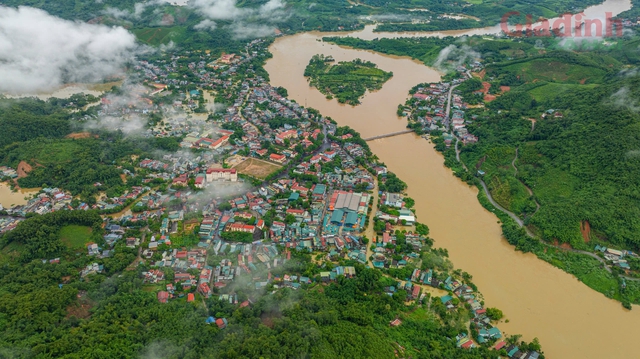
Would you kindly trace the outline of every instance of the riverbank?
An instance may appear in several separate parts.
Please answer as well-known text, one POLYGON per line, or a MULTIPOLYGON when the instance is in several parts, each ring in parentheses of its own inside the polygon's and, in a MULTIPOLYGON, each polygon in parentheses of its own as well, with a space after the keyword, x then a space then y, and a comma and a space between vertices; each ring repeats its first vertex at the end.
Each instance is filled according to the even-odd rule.
MULTIPOLYGON (((511 333, 521 333, 527 341, 539 336, 549 357, 571 357, 598 358, 603 357, 634 358, 632 329, 640 318, 638 311, 627 312, 617 303, 584 286, 572 276, 542 261, 530 253, 517 252, 502 236, 502 231, 493 213, 484 209, 478 201, 478 191, 455 178, 443 164, 443 157, 426 141, 419 137, 408 134, 369 142, 371 149, 388 167, 408 184, 408 195, 415 199, 418 217, 430 227, 430 236, 436 239, 436 246, 447 248, 451 259, 457 266, 474 275, 474 282, 481 290, 488 306, 501 308, 510 322, 500 326, 502 330, 511 333), (603 340, 611 345, 601 346, 603 340)), ((326 34, 305 33, 277 39, 270 49, 274 56, 266 65, 273 86, 284 86, 289 91, 290 97, 331 117, 341 125, 347 125, 359 131, 364 138, 405 130, 406 121, 396 116, 397 104, 403 103, 410 88, 421 82, 438 82, 440 77, 439 73, 407 58, 383 55, 366 51, 348 49, 316 41, 326 34), (309 60, 316 52, 331 55, 339 61, 348 61, 358 57, 377 63, 382 70, 394 72, 394 76, 380 91, 364 96, 362 105, 351 108, 326 99, 317 90, 310 88, 302 75, 309 60)))

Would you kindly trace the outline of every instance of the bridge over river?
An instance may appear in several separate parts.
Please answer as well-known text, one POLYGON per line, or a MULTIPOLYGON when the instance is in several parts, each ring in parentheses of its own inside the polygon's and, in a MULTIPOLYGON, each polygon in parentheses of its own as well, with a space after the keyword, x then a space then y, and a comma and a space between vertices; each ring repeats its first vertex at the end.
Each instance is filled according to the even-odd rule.
POLYGON ((363 139, 366 141, 371 141, 379 139, 391 137, 409 133, 413 132, 413 130, 408 130, 399 131, 385 134, 371 137, 363 139))

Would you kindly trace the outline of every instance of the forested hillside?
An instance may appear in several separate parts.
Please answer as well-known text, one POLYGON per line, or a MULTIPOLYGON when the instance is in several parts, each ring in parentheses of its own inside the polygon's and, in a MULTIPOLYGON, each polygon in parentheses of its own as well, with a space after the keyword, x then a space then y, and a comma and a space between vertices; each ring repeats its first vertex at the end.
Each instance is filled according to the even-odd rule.
POLYGON ((63 137, 71 132, 71 127, 69 123, 70 113, 63 107, 67 104, 76 100, 87 102, 85 96, 81 95, 77 95, 72 98, 67 100, 54 100, 46 102, 35 98, 22 99, 18 101, 0 97, 0 126, 3 130, 0 139, 0 148, 15 142, 25 141, 39 137, 58 138, 63 137))

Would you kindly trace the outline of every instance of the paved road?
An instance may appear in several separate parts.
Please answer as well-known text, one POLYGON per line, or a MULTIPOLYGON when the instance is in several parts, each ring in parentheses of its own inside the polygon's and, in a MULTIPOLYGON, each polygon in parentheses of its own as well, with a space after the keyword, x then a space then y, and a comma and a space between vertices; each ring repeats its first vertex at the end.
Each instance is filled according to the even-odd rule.
MULTIPOLYGON (((484 181, 480 179, 481 184, 487 197, 493 206, 510 216, 519 226, 524 228, 527 234, 532 238, 536 238, 534 234, 525 226, 522 220, 513 213, 505 209, 494 201, 484 181)), ((612 273, 612 269, 604 259, 592 252, 586 251, 570 248, 563 248, 563 247, 550 244, 541 241, 544 245, 562 250, 585 255, 589 256, 597 260, 602 263, 604 268, 610 273, 612 273)), ((621 275, 620 277, 630 281, 640 281, 640 278, 635 278, 621 275)))
POLYGON ((451 104, 452 91, 459 85, 453 85, 455 86, 451 86, 448 94, 447 105, 445 112, 445 119, 446 123, 445 124, 447 131, 447 133, 450 129, 450 117, 449 119, 451 104))
MULTIPOLYGON (((518 217, 517 215, 498 204, 493 198, 485 182, 480 177, 479 179, 482 187, 488 200, 494 207, 506 214, 516 222, 520 227, 524 228, 528 236, 537 240, 537 238, 524 224, 523 220, 518 217)), ((589 256, 599 261, 609 273, 613 273, 611 268, 605 259, 592 252, 569 248, 563 248, 563 247, 550 244, 541 241, 544 245, 562 250, 589 256)), ((626 280, 633 281, 640 281, 640 278, 635 278, 621 275, 620 277, 626 280)), ((516 155, 512 163, 512 164, 517 174, 517 167, 514 165, 518 155, 518 150, 516 147, 516 155)), ((458 154, 458 141, 456 142, 456 154, 458 154)), ((540 207, 537 201, 536 200, 537 211, 540 207)), ((460 162, 459 156, 457 155, 457 160, 460 162)), ((527 189, 531 192, 531 191, 527 186, 527 189)))
MULTIPOLYGON (((533 193, 531 189, 521 180, 517 178, 517 175, 518 169, 515 164, 518 158, 519 149, 520 148, 516 147, 515 152, 515 156, 512 162, 512 166, 514 169, 514 177, 525 187, 528 192, 530 196, 533 196, 533 193)), ((535 215, 540 208, 540 205, 536 199, 534 197, 534 202, 536 205, 536 211, 531 215, 535 215)))
MULTIPOLYGON (((516 222, 520 227, 524 228, 528 236, 537 240, 537 237, 524 225, 524 221, 515 214, 498 204, 493 198, 482 178, 478 178, 482 187, 489 202, 496 208, 506 214, 516 222)), ((540 242, 544 245, 562 250, 586 255, 598 260, 609 273, 613 273, 611 268, 604 259, 592 252, 574 249, 569 249, 554 245, 548 244, 543 241, 540 242)), ((449 114, 450 114, 452 90, 459 85, 455 85, 450 88, 448 95, 445 113, 445 126, 448 132, 450 128, 449 114)), ((456 160, 461 163, 464 169, 468 171, 467 167, 460 159, 459 140, 458 136, 455 136, 456 140, 455 146, 456 160)), ((517 175, 518 170, 515 164, 518 157, 518 148, 516 148, 515 156, 512 162, 512 166, 515 171, 514 175, 517 175)), ((620 277, 626 280, 635 281, 640 281, 640 278, 634 278, 620 275, 620 277)), ((521 181, 520 181, 526 188, 530 195, 533 195, 533 191, 521 181)), ((539 210, 540 206, 538 202, 534 199, 537 208, 536 212, 539 210)), ((535 121, 532 121, 532 127, 531 131, 533 131, 535 125, 535 121)))

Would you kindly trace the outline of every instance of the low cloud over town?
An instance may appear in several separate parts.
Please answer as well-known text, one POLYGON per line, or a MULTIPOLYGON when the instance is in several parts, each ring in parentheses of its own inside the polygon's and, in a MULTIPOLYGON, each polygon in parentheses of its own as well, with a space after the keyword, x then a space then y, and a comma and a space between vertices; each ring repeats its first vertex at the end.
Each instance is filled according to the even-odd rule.
POLYGON ((12 8, 0 7, 0 86, 0 92, 16 94, 41 92, 51 90, 65 83, 93 81, 118 73, 122 67, 131 57, 136 48, 135 37, 124 28, 90 24, 66 20, 53 16, 42 10, 26 7, 12 8))

